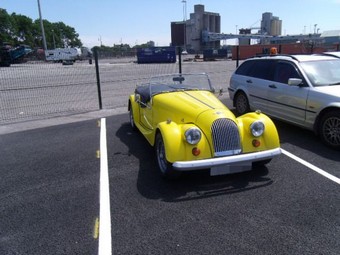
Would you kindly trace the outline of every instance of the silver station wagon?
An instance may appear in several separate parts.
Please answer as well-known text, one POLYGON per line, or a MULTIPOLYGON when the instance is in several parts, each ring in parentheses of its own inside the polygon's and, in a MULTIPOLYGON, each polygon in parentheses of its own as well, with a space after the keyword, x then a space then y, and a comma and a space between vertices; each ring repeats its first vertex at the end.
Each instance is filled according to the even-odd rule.
POLYGON ((312 54, 314 55, 279 55, 259 56, 245 60, 236 70, 231 77, 229 88, 229 96, 232 100, 238 114, 243 114, 249 111, 260 110, 270 116, 302 127, 313 131, 318 135, 325 144, 335 149, 340 150, 340 58, 332 56, 312 54))

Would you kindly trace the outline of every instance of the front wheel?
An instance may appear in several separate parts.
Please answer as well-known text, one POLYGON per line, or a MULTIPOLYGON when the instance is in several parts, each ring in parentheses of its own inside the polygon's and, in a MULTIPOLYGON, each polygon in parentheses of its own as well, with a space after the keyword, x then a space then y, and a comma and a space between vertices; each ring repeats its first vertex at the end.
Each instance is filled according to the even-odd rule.
POLYGON ((166 153, 163 139, 161 134, 157 133, 156 137, 155 148, 156 156, 159 170, 163 177, 167 178, 168 179, 176 179, 180 177, 181 173, 178 171, 174 170, 171 163, 167 161, 166 157, 166 153))
POLYGON ((250 111, 250 108, 248 100, 246 94, 243 92, 238 92, 235 96, 234 101, 235 109, 236 107, 236 112, 240 115, 242 115, 250 111))
POLYGON ((319 127, 319 134, 321 138, 322 141, 328 146, 334 149, 339 150, 340 150, 340 112, 338 111, 331 111, 327 113, 326 113, 321 119, 319 127))

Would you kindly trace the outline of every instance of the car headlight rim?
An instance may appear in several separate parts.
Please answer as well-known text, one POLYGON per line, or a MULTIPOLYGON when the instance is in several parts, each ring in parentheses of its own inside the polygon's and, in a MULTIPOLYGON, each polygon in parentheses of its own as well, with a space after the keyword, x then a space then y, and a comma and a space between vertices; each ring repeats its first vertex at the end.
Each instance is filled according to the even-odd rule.
POLYGON ((200 129, 195 127, 194 127, 187 129, 185 132, 185 139, 189 144, 194 145, 198 144, 201 139, 202 135, 202 133, 200 129))
POLYGON ((251 132, 254 137, 259 137, 263 134, 265 130, 265 126, 263 122, 261 121, 254 121, 250 126, 250 128, 251 132))

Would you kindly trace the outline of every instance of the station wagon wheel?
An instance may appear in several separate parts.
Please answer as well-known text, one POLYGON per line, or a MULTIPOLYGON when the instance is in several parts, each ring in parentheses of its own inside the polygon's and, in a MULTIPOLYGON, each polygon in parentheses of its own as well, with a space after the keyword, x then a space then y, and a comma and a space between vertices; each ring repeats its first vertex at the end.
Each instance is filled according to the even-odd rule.
POLYGON ((163 177, 167 178, 168 179, 176 179, 180 177, 181 173, 178 171, 174 170, 171 164, 167 161, 164 143, 161 133, 157 133, 156 138, 155 145, 155 149, 158 166, 159 169, 163 177))
POLYGON ((238 92, 235 96, 234 101, 234 105, 236 109, 237 113, 241 115, 246 113, 250 111, 250 108, 248 100, 246 94, 243 92, 238 92))
POLYGON ((321 121, 319 127, 319 133, 322 140, 326 145, 334 149, 339 150, 340 150, 340 112, 338 111, 331 111, 327 113, 321 118, 321 121))

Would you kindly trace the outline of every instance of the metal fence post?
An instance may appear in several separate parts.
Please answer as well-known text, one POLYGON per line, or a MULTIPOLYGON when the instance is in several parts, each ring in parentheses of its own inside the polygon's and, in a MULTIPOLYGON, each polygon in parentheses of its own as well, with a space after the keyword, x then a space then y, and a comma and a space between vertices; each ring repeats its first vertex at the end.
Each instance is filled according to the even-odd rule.
POLYGON ((239 61, 240 53, 239 45, 237 45, 236 48, 236 69, 239 65, 239 61))
POLYGON ((99 73, 98 56, 98 50, 95 46, 94 50, 95 66, 96 71, 97 87, 98 95, 99 109, 102 110, 102 98, 101 94, 100 77, 99 73))
POLYGON ((182 55, 181 51, 181 47, 178 47, 178 51, 179 61, 179 72, 181 75, 182 71, 182 62, 181 55, 182 55))

